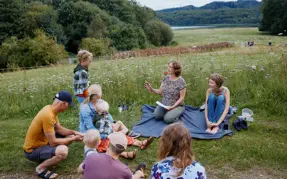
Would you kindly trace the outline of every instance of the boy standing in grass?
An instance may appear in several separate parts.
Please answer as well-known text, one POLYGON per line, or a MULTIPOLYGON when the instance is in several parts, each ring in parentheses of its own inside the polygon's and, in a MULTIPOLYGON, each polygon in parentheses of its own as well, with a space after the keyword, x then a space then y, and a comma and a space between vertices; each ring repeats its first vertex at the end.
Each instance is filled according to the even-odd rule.
POLYGON ((86 50, 80 50, 77 55, 79 62, 79 63, 74 70, 74 77, 73 81, 74 87, 74 93, 77 99, 80 104, 84 101, 87 96, 88 92, 89 81, 88 78, 88 67, 90 64, 93 58, 93 57, 92 53, 91 53, 86 50))
POLYGON ((64 90, 55 95, 54 101, 52 105, 48 105, 41 109, 32 121, 26 135, 24 146, 23 146, 26 158, 32 161, 39 161, 43 162, 36 167, 36 172, 40 178, 55 178, 59 175, 53 172, 48 170, 48 167, 54 166, 67 157, 68 153, 68 149, 67 145, 71 144, 74 141, 82 141, 84 135, 74 130, 67 129, 61 126, 58 119, 58 112, 64 112, 72 103, 72 95, 64 90))

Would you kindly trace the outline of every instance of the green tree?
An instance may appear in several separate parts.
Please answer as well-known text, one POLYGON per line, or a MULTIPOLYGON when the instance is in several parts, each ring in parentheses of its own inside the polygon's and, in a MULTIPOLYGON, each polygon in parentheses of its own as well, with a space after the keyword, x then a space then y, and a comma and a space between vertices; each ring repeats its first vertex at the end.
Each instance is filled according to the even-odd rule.
POLYGON ((112 41, 112 45, 118 49, 119 50, 130 50, 140 48, 145 48, 146 46, 146 37, 142 29, 138 27, 134 26, 130 24, 125 24, 127 25, 119 26, 113 26, 113 27, 109 35, 109 36, 112 41))
POLYGON ((152 10, 152 9, 145 6, 144 7, 139 5, 136 1, 132 0, 130 2, 132 5, 133 6, 136 17, 136 19, 139 25, 143 28, 145 27, 143 26, 145 26, 148 21, 149 23, 149 21, 154 19, 156 15, 155 11, 152 10))
POLYGON ((90 38, 85 38, 83 39, 82 39, 80 47, 81 49, 85 49, 89 51, 95 56, 99 56, 107 54, 109 50, 109 41, 107 38, 106 40, 102 39, 90 38))
MULTIPOLYGON (((87 38, 94 38, 100 40, 109 39, 109 50, 113 47, 119 50, 128 50, 142 48, 146 48, 148 42, 146 27, 147 23, 155 19, 155 12, 150 8, 141 6, 136 0, 52 0, 8 0, 4 1, 0 1, 0 44, 6 39, 14 35, 19 40, 25 37, 35 38, 34 30, 39 29, 44 31, 47 37, 54 39, 60 44, 65 44, 66 50, 72 53, 76 53, 79 49, 82 39, 87 38)), ((164 44, 168 44, 171 38, 169 27, 162 24, 160 28, 160 41, 159 45, 164 44)), ((4 67, 8 59, 3 59, 4 67)), ((20 43, 31 42, 25 38, 26 41, 20 43)), ((101 44, 98 40, 96 44, 101 44)))
POLYGON ((104 0, 87 0, 90 2, 97 5, 98 7, 107 12, 111 15, 116 17, 122 21, 127 23, 136 24, 137 24, 136 16, 133 8, 129 1, 125 0, 108 0, 110 1, 104 0))
POLYGON ((0 56, 1 56, 8 60, 6 65, 8 68, 17 66, 19 67, 23 67, 40 66, 45 65, 54 64, 63 59, 67 57, 67 53, 64 49, 64 46, 57 44, 56 41, 46 36, 44 31, 40 30, 36 30, 35 33, 34 38, 32 39, 28 37, 19 40, 15 37, 11 37, 11 38, 4 41, 0 49, 0 56))
MULTIPOLYGON (((62 4, 60 8, 58 10, 58 21, 64 28, 65 33, 68 37, 68 41, 66 45, 68 51, 75 53, 77 52, 82 38, 84 38, 88 36, 88 29, 89 29, 91 33, 92 27, 96 23, 100 21, 98 20, 97 22, 97 15, 101 18, 104 23, 104 25, 107 24, 112 23, 112 20, 110 16, 94 4, 87 2, 80 1, 75 3, 74 2, 70 2, 62 4), (92 24, 95 18, 94 24, 92 24)), ((101 30, 104 30, 104 26, 103 29, 101 30)))
POLYGON ((263 0, 262 3, 262 12, 263 16, 259 29, 261 31, 269 31, 274 34, 282 33, 285 32, 286 34, 287 26, 287 10, 286 12, 287 6, 287 1, 285 0, 263 0))
POLYGON ((59 24, 57 22, 57 13, 52 7, 52 6, 43 5, 42 3, 38 2, 34 2, 27 4, 27 11, 24 17, 25 17, 24 21, 25 27, 25 34, 32 37, 34 34, 35 29, 41 29, 45 31, 48 36, 54 37, 57 41, 58 43, 65 44, 66 42, 66 37, 64 33, 63 27, 59 24))
POLYGON ((149 40, 153 45, 158 46, 167 46, 172 41, 173 37, 173 33, 169 25, 166 24, 160 21, 154 20, 152 20, 146 24, 145 31, 149 40))
POLYGON ((11 36, 23 37, 24 34, 22 33, 23 29, 23 23, 22 25, 23 20, 23 16, 25 12, 25 10, 24 6, 21 2, 21 0, 1 0, 0 3, 0 44, 6 39, 11 36))
POLYGON ((108 33, 107 27, 101 18, 100 15, 96 15, 92 22, 91 23, 88 28, 87 36, 90 37, 100 39, 104 38, 108 33))

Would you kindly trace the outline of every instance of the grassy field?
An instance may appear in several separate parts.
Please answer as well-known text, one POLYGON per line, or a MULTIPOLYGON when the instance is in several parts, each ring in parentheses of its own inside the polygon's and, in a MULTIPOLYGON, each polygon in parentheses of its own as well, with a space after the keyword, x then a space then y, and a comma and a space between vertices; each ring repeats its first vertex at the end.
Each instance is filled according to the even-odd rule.
POLYGON ((270 42, 277 45, 287 43, 286 40, 286 36, 284 39, 280 36, 271 36, 265 33, 260 33, 257 28, 211 28, 207 29, 200 29, 182 30, 176 31, 175 36, 175 40, 179 42, 180 45, 202 45, 208 43, 212 43, 226 41, 232 42, 239 46, 245 46, 245 43, 246 45, 248 41, 253 41, 258 45, 267 45, 269 41, 270 42), (194 34, 199 34, 197 35, 192 35, 194 34))
MULTIPOLYGON (((245 107, 251 108, 255 114, 255 122, 250 124, 248 131, 235 132, 232 137, 225 137, 219 140, 193 140, 193 147, 197 159, 206 167, 208 178, 287 178, 287 123, 285 119, 287 114, 287 59, 287 48, 283 44, 287 42, 287 38, 272 36, 258 32, 257 28, 234 28, 226 29, 215 29, 181 30, 175 32, 175 40, 181 45, 199 45, 225 41, 234 42, 234 47, 217 51, 202 53, 194 53, 175 56, 137 58, 115 61, 107 61, 101 60, 93 62, 89 71, 91 83, 100 83, 103 87, 103 98, 109 102, 111 107, 111 113, 115 119, 123 121, 130 129, 140 118, 141 114, 140 109, 143 104, 150 104, 155 105, 155 101, 159 100, 160 96, 150 95, 144 87, 144 81, 148 80, 155 87, 159 87, 163 72, 167 70, 167 61, 177 59, 183 63, 183 76, 187 83, 187 95, 185 101, 187 105, 200 106, 204 101, 207 84, 206 78, 212 72, 219 72, 226 77, 226 86, 231 90, 231 104, 237 106, 240 110, 245 107), (126 104, 130 105, 130 110, 120 113, 116 110, 119 104, 126 104), (254 40, 256 45, 252 47, 246 47, 245 42, 254 40), (269 41, 274 42, 272 47, 266 46, 269 41)), ((24 142, 25 134, 34 116, 45 105, 51 103, 54 96, 59 90, 65 89, 72 92, 73 65, 61 65, 56 67, 0 74, 1 105, 0 110, 0 139, 0 173, 5 174, 20 173, 25 175, 25 178, 31 178, 30 174, 34 174, 34 167, 38 164, 28 161, 24 156, 22 146, 24 142)), ((83 144, 75 143, 70 146, 69 157, 57 167, 57 172, 65 176, 70 175, 74 176, 76 168, 83 158, 83 144)), ((129 163, 130 168, 134 167, 140 162, 147 162, 149 171, 156 159, 157 139, 146 151, 139 151, 136 160, 122 160, 129 163)), ((58 116, 63 126, 76 129, 79 123, 78 108, 73 108, 58 116)))

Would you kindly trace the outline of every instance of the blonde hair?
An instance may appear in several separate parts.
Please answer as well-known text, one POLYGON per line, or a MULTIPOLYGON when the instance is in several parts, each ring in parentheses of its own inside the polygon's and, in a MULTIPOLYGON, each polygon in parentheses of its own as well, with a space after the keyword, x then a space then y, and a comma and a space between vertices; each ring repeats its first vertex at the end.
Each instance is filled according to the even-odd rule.
POLYGON ((92 84, 88 89, 89 98, 91 95, 96 95, 94 94, 101 96, 102 96, 102 89, 100 85, 98 84, 92 84))
POLYGON ((83 104, 86 104, 91 101, 91 100, 94 94, 95 95, 102 96, 102 89, 100 85, 98 84, 92 84, 92 86, 91 84, 87 90, 88 90, 88 97, 84 100, 83 104))
POLYGON ((179 176, 184 173, 185 168, 191 164, 195 159, 194 154, 192 150, 192 139, 190 134, 188 130, 180 123, 175 123, 167 126, 163 131, 162 137, 161 137, 159 141, 158 154, 158 160, 161 160, 160 161, 169 156, 173 156, 175 159, 172 165, 178 169, 179 169, 177 176, 179 176))
POLYGON ((85 61, 89 59, 89 58, 93 58, 93 54, 86 50, 80 50, 77 55, 78 59, 80 63, 85 61))
POLYGON ((87 147, 88 146, 90 148, 96 148, 98 145, 100 141, 100 134, 98 130, 94 129, 91 129, 89 130, 85 133, 83 141, 87 147))
POLYGON ((109 110, 109 104, 105 101, 101 99, 99 100, 98 100, 95 107, 97 112, 108 112, 109 110))

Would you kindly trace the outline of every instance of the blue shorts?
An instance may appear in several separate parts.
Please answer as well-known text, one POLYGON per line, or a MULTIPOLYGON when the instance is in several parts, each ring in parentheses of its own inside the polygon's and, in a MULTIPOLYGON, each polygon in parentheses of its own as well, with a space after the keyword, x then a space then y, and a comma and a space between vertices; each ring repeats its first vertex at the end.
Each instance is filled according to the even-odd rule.
POLYGON ((53 157, 54 155, 55 157, 56 146, 53 147, 49 145, 46 145, 35 149, 34 148, 32 152, 26 152, 25 150, 25 154, 26 158, 32 161, 41 161, 49 159, 53 157))
MULTIPOLYGON (((32 152, 28 152, 24 151, 25 153, 26 158, 32 161, 43 161, 51 158, 56 155, 55 154, 55 153, 57 146, 50 146, 49 144, 44 146, 43 146, 33 149, 33 151, 32 152)), ((55 133, 56 138, 64 138, 66 137, 59 134, 55 133)))
POLYGON ((79 104, 80 104, 87 98, 83 97, 76 96, 76 98, 79 104))

